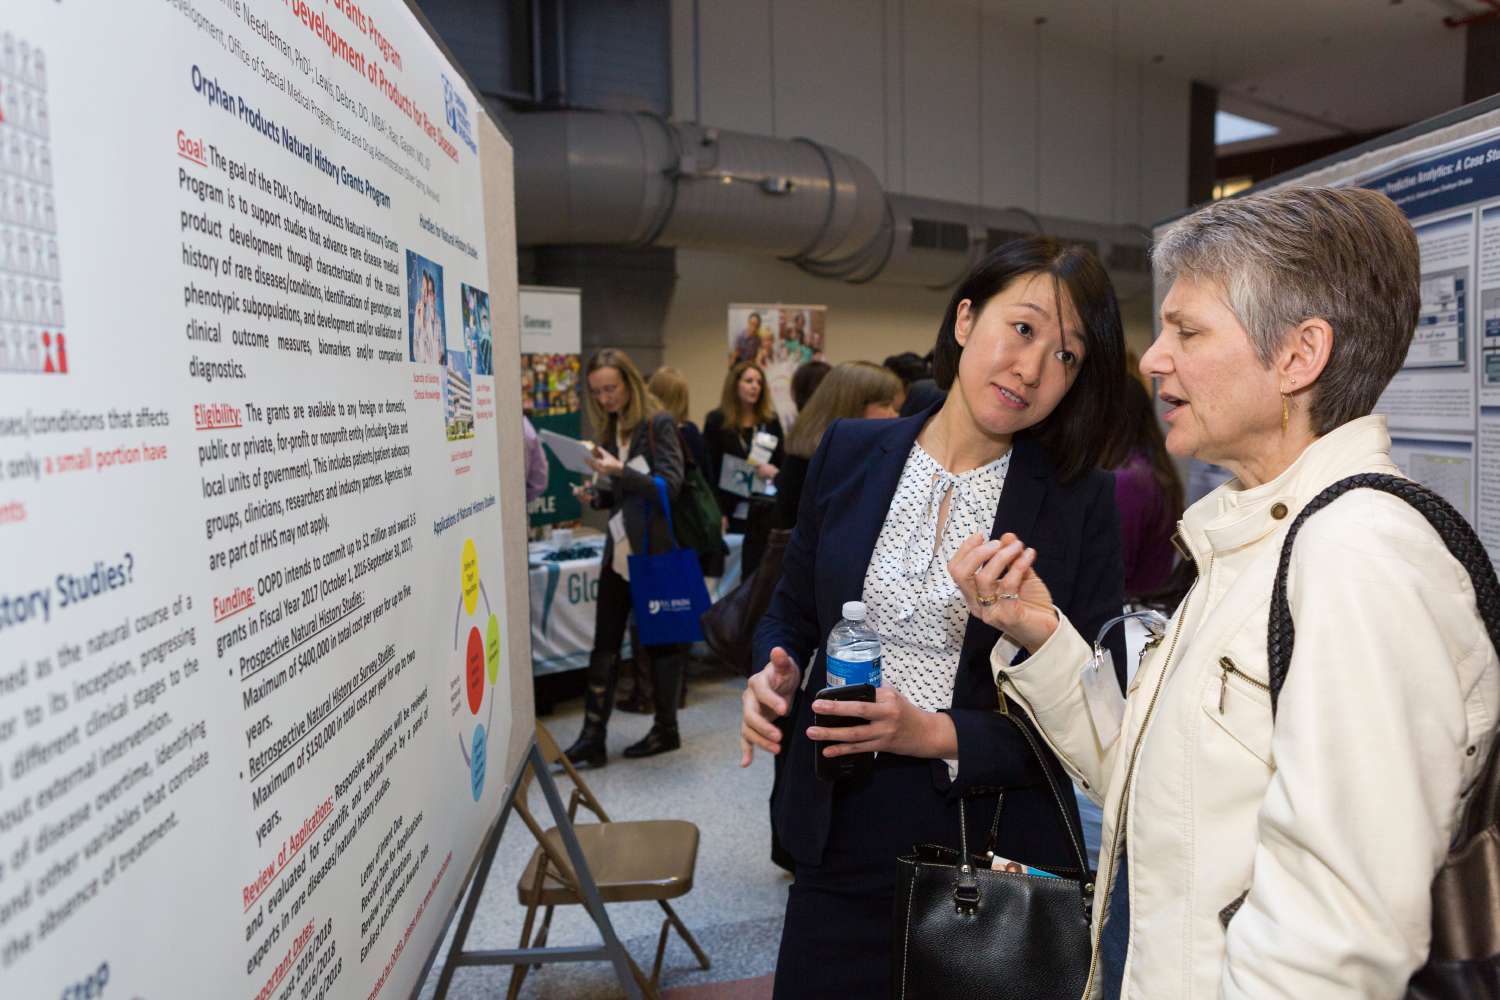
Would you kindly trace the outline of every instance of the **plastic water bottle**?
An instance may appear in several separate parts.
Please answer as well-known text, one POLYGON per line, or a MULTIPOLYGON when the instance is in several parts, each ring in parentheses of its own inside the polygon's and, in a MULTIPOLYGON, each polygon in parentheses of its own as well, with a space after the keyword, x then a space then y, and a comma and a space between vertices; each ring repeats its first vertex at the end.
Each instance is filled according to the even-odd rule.
POLYGON ((868 683, 877 687, 881 685, 881 650, 879 637, 866 622, 867 608, 863 602, 851 601, 842 606, 843 618, 831 631, 826 644, 827 685, 831 687, 868 683))

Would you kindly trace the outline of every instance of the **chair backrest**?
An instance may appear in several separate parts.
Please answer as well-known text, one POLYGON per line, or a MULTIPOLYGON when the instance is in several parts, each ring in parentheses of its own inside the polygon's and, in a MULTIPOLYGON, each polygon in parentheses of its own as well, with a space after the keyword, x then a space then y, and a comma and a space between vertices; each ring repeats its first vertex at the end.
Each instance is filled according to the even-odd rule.
POLYGON ((564 753, 545 727, 538 721, 535 727, 536 738, 543 757, 549 765, 564 759, 564 753))
MULTIPOLYGON (((549 765, 560 763, 574 785, 567 815, 571 821, 576 814, 576 808, 581 803, 597 816, 602 823, 610 822, 601 805, 549 732, 541 723, 537 722, 535 726, 536 741, 544 761, 549 765)), ((565 883, 577 893, 578 886, 571 863, 565 852, 553 850, 543 828, 531 812, 528 797, 530 785, 535 778, 534 767, 528 763, 517 789, 514 807, 543 850, 551 865, 565 883)))

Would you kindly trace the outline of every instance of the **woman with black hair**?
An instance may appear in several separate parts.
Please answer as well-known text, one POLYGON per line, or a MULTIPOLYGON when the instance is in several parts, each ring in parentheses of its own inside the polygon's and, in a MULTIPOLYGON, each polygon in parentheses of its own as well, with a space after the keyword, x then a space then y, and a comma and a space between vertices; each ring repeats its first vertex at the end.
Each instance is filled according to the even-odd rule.
MULTIPOLYGON (((1095 468, 1108 443, 1124 386, 1124 343, 1114 291, 1090 250, 1035 236, 1004 245, 981 261, 955 291, 939 332, 933 374, 948 396, 942 404, 905 419, 832 421, 811 461, 780 584, 755 636, 755 661, 765 665, 746 688, 742 720, 742 763, 748 766, 755 747, 788 757, 772 811, 779 839, 796 861, 777 967, 774 998, 866 998, 888 994, 896 859, 921 842, 957 846, 960 803, 967 801, 969 830, 988 830, 1002 789, 1006 795, 994 853, 1026 865, 1073 867, 1067 823, 1077 828, 1076 806, 1062 819, 1029 742, 1000 708, 988 660, 1001 634, 970 615, 946 564, 971 535, 1023 534, 1035 545, 1024 558, 1047 581, 1057 605, 1085 631, 1096 630, 1121 610, 1123 575, 1112 476, 1095 468), (863 601, 882 646, 882 682, 875 703, 817 700, 829 679, 821 650, 846 601, 863 601), (824 756, 879 751, 870 774, 834 782, 815 776, 815 741, 826 741, 824 756), (858 717, 849 729, 814 726, 814 713, 858 717), (775 720, 789 714, 795 719, 784 735, 775 720)), ((1046 764, 1060 782, 1064 772, 1050 757, 1046 764)))

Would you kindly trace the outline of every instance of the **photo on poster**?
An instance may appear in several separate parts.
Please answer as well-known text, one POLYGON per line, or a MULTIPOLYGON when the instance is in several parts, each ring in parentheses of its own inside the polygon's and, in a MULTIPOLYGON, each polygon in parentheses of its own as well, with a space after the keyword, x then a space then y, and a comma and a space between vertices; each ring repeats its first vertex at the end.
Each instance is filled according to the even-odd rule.
POLYGON ((407 250, 407 286, 410 360, 421 363, 443 364, 446 347, 446 333, 443 288, 443 267, 412 251, 407 250))
POLYGON ((1439 368, 1464 367, 1467 355, 1465 312, 1469 287, 1467 266, 1423 274, 1420 285, 1421 303, 1418 322, 1404 368, 1439 368))
POLYGON ((780 309, 780 326, 776 349, 776 362, 791 363, 795 367, 821 358, 823 311, 803 308, 780 309))
POLYGON ((462 315, 465 349, 471 357, 474 375, 493 375, 491 326, 488 293, 463 283, 461 287, 462 315))
POLYGON ((448 350, 446 354, 446 368, 443 391, 446 439, 450 442, 474 437, 474 416, 472 382, 468 352, 448 350))
POLYGON ((732 304, 729 308, 728 363, 731 367, 743 361, 754 362, 764 371, 774 406, 785 429, 789 429, 795 419, 796 409, 791 394, 791 379, 797 368, 806 363, 823 360, 826 306, 732 304))
POLYGON ((1416 329, 1404 369, 1466 369, 1469 356, 1467 310, 1471 290, 1470 267, 1474 243, 1474 213, 1464 213, 1420 224, 1415 227, 1422 255, 1423 271, 1420 287, 1421 305, 1416 329))
POLYGON ((0 373, 65 374, 69 369, 68 345, 64 334, 49 126, 47 115, 46 56, 42 49, 6 35, 5 45, 8 55, 0 67, 0 88, 5 98, 5 114, 0 115, 0 373))
POLYGON ((1473 523, 1475 519, 1473 506, 1475 467, 1475 446, 1472 438, 1456 435, 1438 435, 1418 437, 1391 435, 1391 459, 1409 479, 1436 492, 1473 523))
POLYGON ((1410 432, 1473 432, 1477 405, 1477 386, 1470 333, 1475 322, 1468 311, 1475 306, 1473 283, 1477 214, 1471 210, 1454 214, 1451 209, 1438 216, 1412 220, 1421 255, 1420 305, 1418 319, 1403 367, 1382 394, 1375 411, 1388 415, 1391 427, 1410 432))

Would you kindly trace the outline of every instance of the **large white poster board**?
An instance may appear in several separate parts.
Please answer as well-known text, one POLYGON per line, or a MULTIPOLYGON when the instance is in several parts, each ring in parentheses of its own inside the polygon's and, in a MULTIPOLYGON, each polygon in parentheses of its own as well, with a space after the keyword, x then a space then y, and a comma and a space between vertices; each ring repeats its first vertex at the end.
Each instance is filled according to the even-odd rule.
POLYGON ((490 288, 477 101, 407 8, 395 0, 166 0, 9 4, 0 18, 0 997, 209 997, 251 1000, 406 997, 505 791, 511 706, 494 375, 489 370, 488 324, 464 321, 495 297, 512 320, 514 289, 490 288))

